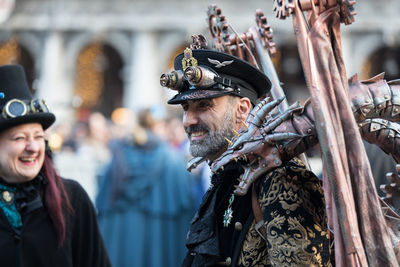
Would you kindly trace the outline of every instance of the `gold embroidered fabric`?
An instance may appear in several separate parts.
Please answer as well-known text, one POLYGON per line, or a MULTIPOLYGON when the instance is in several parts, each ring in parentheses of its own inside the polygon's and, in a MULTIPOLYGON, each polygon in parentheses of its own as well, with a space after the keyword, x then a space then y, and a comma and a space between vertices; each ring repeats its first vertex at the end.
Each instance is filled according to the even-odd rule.
POLYGON ((259 236, 255 229, 255 221, 250 227, 243 244, 241 253, 238 260, 238 266, 277 266, 281 267, 292 266, 331 266, 330 261, 329 232, 327 228, 327 221, 321 181, 315 175, 304 168, 300 161, 294 160, 282 167, 268 173, 264 179, 258 181, 258 200, 262 210, 266 229, 266 241, 259 236))

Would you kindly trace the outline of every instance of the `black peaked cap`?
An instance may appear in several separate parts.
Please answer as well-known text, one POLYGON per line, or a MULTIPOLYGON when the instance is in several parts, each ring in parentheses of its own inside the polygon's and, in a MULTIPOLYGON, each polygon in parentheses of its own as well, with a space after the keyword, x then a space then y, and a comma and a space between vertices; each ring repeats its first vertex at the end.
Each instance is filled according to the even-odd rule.
MULTIPOLYGON (((241 89, 239 93, 229 90, 217 89, 212 87, 206 89, 193 87, 186 81, 183 89, 176 95, 168 101, 168 104, 180 104, 188 100, 193 100, 207 98, 212 98, 229 94, 236 95, 240 97, 248 97, 254 105, 258 103, 258 99, 264 98, 271 88, 271 82, 264 73, 254 66, 247 62, 235 56, 214 50, 202 49, 198 49, 196 50, 192 50, 192 56, 197 60, 198 66, 206 67, 216 72, 219 76, 228 78, 232 80, 236 83, 240 84, 241 89)), ((175 58, 174 65, 175 70, 183 70, 182 61, 185 53, 181 53, 175 58)))

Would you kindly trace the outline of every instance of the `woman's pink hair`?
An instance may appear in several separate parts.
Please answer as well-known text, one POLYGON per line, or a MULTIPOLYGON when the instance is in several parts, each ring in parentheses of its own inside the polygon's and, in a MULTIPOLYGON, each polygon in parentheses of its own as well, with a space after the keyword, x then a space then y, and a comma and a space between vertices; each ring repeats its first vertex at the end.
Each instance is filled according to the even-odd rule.
POLYGON ((44 204, 48 211, 49 215, 56 230, 59 242, 59 245, 63 246, 66 236, 66 219, 65 215, 68 213, 73 213, 73 210, 63 183, 61 179, 57 174, 51 157, 46 152, 44 162, 42 169, 47 179, 48 183, 45 188, 44 197, 45 195, 44 204))

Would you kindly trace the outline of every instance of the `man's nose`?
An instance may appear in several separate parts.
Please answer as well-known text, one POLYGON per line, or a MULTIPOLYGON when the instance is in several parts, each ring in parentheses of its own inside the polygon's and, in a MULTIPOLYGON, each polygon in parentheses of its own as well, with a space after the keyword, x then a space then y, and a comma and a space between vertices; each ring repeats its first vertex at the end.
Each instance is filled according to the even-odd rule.
POLYGON ((183 120, 183 124, 184 128, 186 128, 192 125, 194 125, 198 123, 198 118, 195 112, 189 110, 185 112, 184 111, 183 120))

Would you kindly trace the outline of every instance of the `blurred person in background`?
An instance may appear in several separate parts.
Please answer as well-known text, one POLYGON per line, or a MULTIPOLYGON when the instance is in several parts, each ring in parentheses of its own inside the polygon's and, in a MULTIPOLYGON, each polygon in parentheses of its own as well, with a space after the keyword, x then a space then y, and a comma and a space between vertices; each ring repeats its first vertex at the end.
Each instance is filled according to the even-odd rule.
POLYGON ((73 130, 68 139, 64 142, 61 150, 54 154, 54 159, 56 168, 63 177, 76 177, 81 176, 78 181, 88 194, 93 203, 94 203, 98 185, 97 176, 105 167, 108 164, 111 157, 109 147, 110 134, 108 121, 106 119, 100 112, 93 112, 86 121, 77 121, 74 125, 73 130))
POLYGON ((18 266, 31 267, 85 267, 92 266, 101 267, 110 266, 110 264, 98 226, 94 208, 85 191, 77 182, 61 178, 56 172, 52 160, 50 151, 46 149, 45 138, 45 130, 53 124, 55 120, 54 114, 50 112, 45 102, 40 99, 32 99, 26 80, 23 68, 18 65, 6 65, 0 67, 0 106, 2 113, 0 120, 0 193, 0 226, 0 265, 10 267, 18 266))
POLYGON ((99 222, 112 263, 114 267, 157 266, 178 266, 183 259, 185 254, 184 240, 194 211, 194 204, 190 189, 191 177, 185 169, 185 159, 155 133, 154 128, 159 129, 158 122, 148 108, 138 114, 138 123, 129 137, 112 142, 112 159, 105 171, 99 178, 99 190, 96 200, 99 222))
POLYGON ((76 153, 81 157, 85 157, 95 162, 99 167, 108 163, 110 159, 110 152, 108 147, 108 143, 110 139, 110 133, 109 133, 107 120, 104 115, 99 112, 93 112, 89 117, 87 124, 88 130, 87 135, 83 137, 79 145, 78 145, 76 153))

